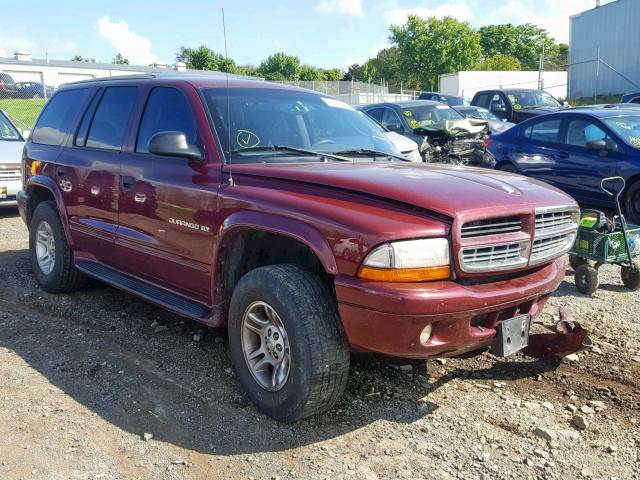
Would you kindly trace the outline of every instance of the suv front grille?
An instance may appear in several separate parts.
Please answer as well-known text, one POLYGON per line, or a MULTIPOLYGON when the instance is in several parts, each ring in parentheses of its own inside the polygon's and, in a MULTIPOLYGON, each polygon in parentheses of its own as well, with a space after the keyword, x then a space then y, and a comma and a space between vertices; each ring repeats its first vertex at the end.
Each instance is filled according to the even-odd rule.
POLYGON ((20 180, 21 178, 21 173, 20 169, 0 169, 0 181, 11 181, 20 180))
POLYGON ((578 224, 579 212, 577 209, 568 207, 556 207, 552 208, 536 209, 535 222, 535 232, 536 236, 551 234, 558 232, 577 229, 578 224))
POLYGON ((461 229, 461 237, 464 238, 475 237, 499 234, 519 232, 522 230, 522 222, 520 217, 507 217, 505 218, 491 219, 468 222, 463 225, 461 229))
POLYGON ((530 259, 531 263, 538 263, 550 258, 559 256, 565 253, 571 248, 575 240, 575 232, 557 235, 534 240, 530 259))
POLYGON ((526 265, 528 261, 527 256, 527 252, 528 242, 512 242, 514 243, 487 245, 461 248, 459 256, 459 260, 463 271, 471 273, 475 272, 496 271, 520 268, 526 265))

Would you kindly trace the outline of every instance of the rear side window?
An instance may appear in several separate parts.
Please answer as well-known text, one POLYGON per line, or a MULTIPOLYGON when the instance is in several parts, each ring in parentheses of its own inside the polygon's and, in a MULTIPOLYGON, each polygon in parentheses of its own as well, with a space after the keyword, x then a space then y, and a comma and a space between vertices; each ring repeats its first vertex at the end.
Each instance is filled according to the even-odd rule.
POLYGON ((38 121, 32 133, 32 142, 37 144, 54 145, 61 145, 67 134, 73 130, 75 121, 87 95, 89 89, 76 89, 61 91, 54 95, 47 104, 38 121))
POLYGON ((195 144, 197 139, 197 128, 190 105, 184 94, 175 88, 158 87, 151 90, 143 115, 139 131, 136 147, 136 152, 147 153, 150 140, 157 133, 165 131, 178 131, 184 133, 190 144, 195 144))
POLYGON ((121 150, 129 117, 135 103, 137 95, 137 87, 110 87, 106 89, 97 108, 91 124, 86 142, 87 147, 118 151, 121 150))
POLYGON ((562 121, 561 119, 552 119, 548 120, 539 121, 528 127, 523 130, 523 136, 536 141, 552 143, 558 143, 559 139, 560 129, 562 121))

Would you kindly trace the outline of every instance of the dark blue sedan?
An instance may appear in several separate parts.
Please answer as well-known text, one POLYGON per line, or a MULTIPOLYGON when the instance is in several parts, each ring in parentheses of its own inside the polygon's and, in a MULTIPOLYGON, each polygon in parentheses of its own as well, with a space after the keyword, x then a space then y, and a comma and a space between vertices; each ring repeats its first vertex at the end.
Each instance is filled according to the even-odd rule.
POLYGON ((640 224, 640 111, 595 108, 569 110, 537 117, 527 120, 504 132, 490 137, 485 143, 486 150, 483 160, 483 166, 521 174, 542 180, 563 190, 582 203, 614 207, 614 199, 603 192, 599 186, 604 177, 620 176, 626 179, 627 186, 621 198, 628 220, 633 223, 640 224))

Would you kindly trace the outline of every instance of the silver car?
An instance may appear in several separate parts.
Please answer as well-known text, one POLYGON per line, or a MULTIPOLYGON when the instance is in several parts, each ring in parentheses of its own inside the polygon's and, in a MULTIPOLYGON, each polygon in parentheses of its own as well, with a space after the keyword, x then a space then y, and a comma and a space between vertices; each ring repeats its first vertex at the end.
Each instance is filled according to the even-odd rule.
POLYGON ((24 145, 24 140, 20 132, 4 112, 0 109, 0 207, 16 205, 16 196, 21 187, 21 162, 22 152, 24 145))

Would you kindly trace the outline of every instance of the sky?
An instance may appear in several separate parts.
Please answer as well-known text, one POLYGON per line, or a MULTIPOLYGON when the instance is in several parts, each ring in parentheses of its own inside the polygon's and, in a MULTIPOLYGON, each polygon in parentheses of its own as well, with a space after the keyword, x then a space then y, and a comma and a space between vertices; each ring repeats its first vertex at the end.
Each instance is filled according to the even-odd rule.
POLYGON ((173 63, 179 46, 196 47, 203 44, 223 54, 224 50, 221 8, 225 10, 228 53, 239 64, 257 65, 270 54, 280 51, 296 55, 305 63, 324 68, 344 68, 353 63, 361 63, 388 45, 388 29, 390 25, 403 23, 409 13, 425 17, 450 15, 476 26, 499 23, 533 23, 547 29, 558 42, 568 42, 569 16, 594 7, 595 0, 314 0, 283 1, 271 0, 218 1, 183 0, 179 2, 160 0, 112 0, 108 2, 87 0, 42 1, 31 0, 27 16, 20 2, 4 2, 0 19, 0 56, 10 56, 18 49, 28 50, 37 58, 44 58, 46 51, 51 59, 69 59, 76 54, 108 63, 119 52, 135 64, 173 63))

